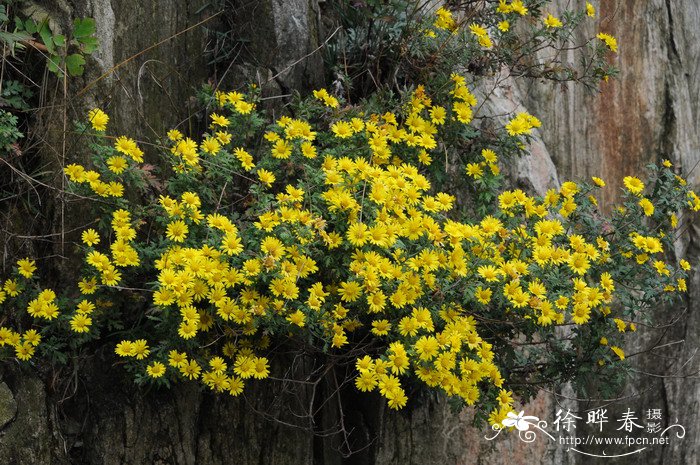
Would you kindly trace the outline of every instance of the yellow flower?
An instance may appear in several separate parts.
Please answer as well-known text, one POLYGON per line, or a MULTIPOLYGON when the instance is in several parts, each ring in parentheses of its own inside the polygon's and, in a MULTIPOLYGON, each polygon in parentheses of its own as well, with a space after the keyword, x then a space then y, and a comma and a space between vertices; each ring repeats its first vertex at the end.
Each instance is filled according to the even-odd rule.
POLYGON ((109 170, 116 174, 120 174, 127 168, 128 164, 127 160, 121 156, 113 156, 108 158, 106 162, 109 170))
POLYGON ((436 19, 433 24, 437 29, 452 31, 456 28, 456 23, 452 16, 451 12, 442 7, 436 11, 436 19))
POLYGON ((279 159, 286 159, 290 157, 292 153, 292 146, 286 141, 281 139, 276 141, 271 151, 272 156, 279 159))
POLYGON ((214 155, 218 153, 221 149, 221 146, 219 142, 216 138, 208 137, 200 144, 200 148, 203 152, 208 153, 214 155))
POLYGON ((654 206, 652 202, 646 198, 642 198, 639 202, 639 206, 643 209, 645 215, 647 216, 651 216, 654 212, 654 206))
POLYGON ((619 332, 625 332, 626 328, 626 324, 623 320, 616 318, 612 319, 615 323, 619 332))
POLYGON ((366 243, 370 238, 370 233, 368 228, 366 224, 362 223, 354 223, 348 228, 347 235, 348 240, 353 246, 360 247, 366 243))
POLYGON ((595 17, 595 13, 596 13, 594 6, 589 2, 586 2, 586 12, 587 16, 591 17, 595 17))
POLYGON ((456 120, 462 123, 467 124, 471 122, 473 118, 473 112, 470 105, 465 102, 455 102, 453 106, 453 111, 456 120))
POLYGON ((571 197, 579 191, 579 188, 576 183, 575 183, 571 181, 567 181, 562 184, 560 191, 561 195, 565 197, 571 197))
POLYGON ((501 389, 498 394, 497 399, 499 403, 501 406, 513 404, 513 393, 504 389, 501 389))
POLYGON ((263 239, 260 246, 260 249, 262 252, 276 260, 280 259, 285 253, 285 248, 283 244, 280 240, 272 236, 268 236, 263 239))
POLYGON ((182 133, 178 130, 176 129, 172 129, 167 132, 167 136, 172 142, 178 141, 184 137, 182 133))
POLYGON ((147 341, 143 339, 140 339, 133 342, 132 348, 131 355, 134 356, 139 360, 146 358, 149 355, 150 351, 148 348, 147 341))
POLYGON ((64 168, 64 172, 72 182, 77 182, 81 183, 85 181, 85 177, 86 171, 83 166, 76 164, 69 164, 64 168))
POLYGON ((201 200, 197 194, 193 192, 188 191, 183 193, 181 197, 183 204, 191 208, 197 208, 201 206, 201 200))
POLYGON ((482 37, 487 35, 487 31, 485 27, 482 26, 475 23, 472 23, 469 27, 471 33, 476 36, 478 37, 482 37))
POLYGON ((228 144, 230 143, 232 139, 232 135, 230 133, 222 131, 218 131, 217 133, 216 131, 216 137, 218 141, 222 144, 228 144))
POLYGON ((644 184, 639 178, 630 176, 626 176, 623 180, 625 187, 633 194, 637 195, 641 193, 644 189, 644 184))
POLYGON ((105 131, 109 120, 109 116, 100 109, 96 108, 89 111, 88 116, 93 128, 97 131, 105 131))
MULTIPOLYGON (((241 163, 242 167, 247 171, 250 171, 255 166, 253 162, 253 158, 251 154, 245 150, 241 148, 235 148, 233 153, 241 163)), ((291 153, 291 147, 290 149, 289 153, 291 153)))
POLYGON ((148 365, 146 370, 148 375, 152 378, 156 379, 161 377, 166 373, 166 368, 164 364, 160 362, 153 362, 152 364, 148 365))
POLYGON ((24 343, 15 345, 15 349, 16 357, 21 360, 25 361, 30 359, 34 355, 35 349, 31 344, 25 341, 24 343))
POLYGON ((179 368, 183 366, 187 361, 187 357, 186 353, 181 353, 175 350, 171 350, 169 353, 169 362, 168 360, 169 365, 175 368, 179 368))
POLYGON ((275 182, 275 175, 271 172, 264 169, 258 169, 257 173, 261 183, 269 187, 275 182))
POLYGON ((378 336, 382 336, 387 335, 392 326, 388 320, 383 319, 381 320, 376 320, 372 322, 372 328, 371 332, 378 336))
POLYGON ((593 182, 599 187, 605 187, 606 185, 606 183, 601 178, 597 177, 592 177, 593 182))
POLYGON ((506 125, 505 128, 510 136, 517 136, 523 134, 529 134, 533 128, 537 128, 541 126, 540 120, 533 116, 525 112, 521 112, 506 125))
POLYGON ((611 51, 616 52, 618 51, 618 47, 616 39, 612 36, 608 34, 604 33, 598 33, 596 37, 604 42, 611 51))
POLYGON ((508 21, 504 20, 505 21, 500 21, 497 26, 499 30, 503 32, 507 32, 508 31, 510 27, 510 23, 508 21))
POLYGON ((490 302, 492 294, 492 290, 488 288, 484 289, 480 286, 476 288, 475 293, 476 300, 483 304, 487 304, 490 302))
POLYGON ((338 294, 341 296, 341 300, 345 302, 353 302, 358 299, 361 293, 361 289, 359 284, 355 281, 346 281, 348 282, 343 282, 338 290, 338 294))
POLYGON ((378 383, 378 378, 377 374, 369 371, 364 371, 366 372, 361 372, 359 376, 355 379, 355 384, 358 390, 365 392, 371 391, 375 389, 378 383))
POLYGON ((198 379, 201 371, 201 366, 196 362, 197 361, 193 359, 189 361, 185 361, 180 367, 180 373, 189 379, 198 379))
MULTIPOLYGON (((41 340, 41 335, 38 334, 37 331, 32 329, 25 332, 23 336, 22 336, 25 342, 33 346, 38 346, 41 340)), ((1 341, 0 345, 2 345, 1 341)))
POLYGON ((17 264, 18 268, 18 272, 27 279, 31 278, 36 268, 37 270, 35 261, 28 258, 18 260, 17 264))
POLYGON ((139 163, 143 162, 143 152, 139 149, 134 140, 125 136, 121 136, 116 139, 115 144, 115 149, 119 152, 124 154, 130 157, 135 161, 139 163))
POLYGON ((528 12, 528 10, 524 5, 522 0, 512 0, 511 4, 510 5, 510 10, 519 14, 524 17, 528 12))
POLYGON ((227 370, 227 365, 225 362, 223 358, 216 356, 218 357, 214 357, 209 361, 209 365, 213 372, 218 373, 222 373, 227 370))
POLYGON ((321 89, 319 90, 314 90, 313 93, 314 97, 323 102, 327 106, 331 108, 338 108, 339 104, 338 100, 333 96, 329 95, 326 89, 321 89))
POLYGON ((670 275, 670 271, 666 266, 666 265, 663 261, 657 260, 652 263, 656 270, 659 275, 666 275, 666 276, 670 275))
POLYGON ((174 242, 183 242, 188 232, 188 226, 181 220, 177 220, 168 224, 166 231, 166 237, 174 242))
POLYGON ((231 104, 234 105, 238 102, 243 100, 244 98, 244 94, 234 91, 232 91, 225 94, 225 100, 223 97, 222 100, 231 104))
POLYGON ((93 277, 89 279, 84 278, 79 281, 78 286, 81 293, 85 295, 89 295, 94 293, 96 289, 97 283, 96 279, 93 277))
POLYGON ((492 48, 492 42, 485 27, 484 27, 474 23, 469 26, 469 28, 472 34, 477 37, 479 44, 485 48, 492 48))
POLYGON ((353 128, 351 124, 345 121, 338 121, 331 126, 331 129, 335 136, 339 138, 350 138, 353 134, 353 128))
POLYGON ((584 305, 576 304, 572 312, 572 322, 578 325, 582 325, 589 321, 590 317, 590 311, 588 306, 584 305))
POLYGON ((302 143, 301 146, 302 155, 307 158, 311 159, 316 157, 316 149, 313 145, 312 143, 307 141, 302 143))
POLYGON ((670 219, 671 226, 672 228, 676 228, 678 225, 678 218, 675 214, 671 214, 670 219))
POLYGON ((269 377, 269 365, 268 360, 264 357, 255 357, 253 360, 253 377, 256 379, 263 379, 269 377))
POLYGON ((229 381, 229 393, 233 396, 237 396, 241 394, 244 388, 244 382, 240 377, 232 376, 229 381))
POLYGON ((492 150, 490 149, 482 149, 482 150, 481 154, 484 159, 485 162, 492 164, 497 162, 498 158, 497 154, 492 150))
POLYGON ((544 25, 548 28, 558 28, 563 26, 562 22, 551 14, 548 14, 543 20, 544 25))
POLYGON ((234 104, 235 109, 238 113, 243 114, 249 114, 255 107, 256 106, 252 103, 243 101, 239 101, 234 104))
POLYGON ((590 266, 590 262, 586 254, 576 252, 571 255, 568 264, 571 270, 579 275, 584 275, 590 266))
POLYGON ((125 357, 134 355, 134 350, 133 341, 123 340, 118 343, 115 349, 115 353, 120 356, 125 357))
POLYGON ((610 346, 611 350, 618 356, 620 360, 624 360, 625 358, 625 354, 623 350, 619 347, 615 346, 610 346))
POLYGON ((300 327, 304 327, 305 325, 306 317, 304 313, 300 310, 297 310, 297 311, 289 315, 286 319, 292 324, 296 325, 300 327))
POLYGON ((4 289, 7 294, 11 297, 15 297, 19 295, 21 291, 21 289, 19 285, 15 280, 9 279, 4 283, 4 289))
POLYGON ((484 266, 480 266, 477 271, 480 276, 489 282, 498 281, 500 276, 503 273, 495 267, 491 265, 486 265, 484 266))
POLYGON ((475 179, 480 179, 483 175, 483 169, 480 163, 468 163, 466 169, 467 174, 475 179))
POLYGON ((332 340, 332 347, 339 348, 347 344, 347 337, 345 333, 335 333, 332 340))
POLYGON ((215 114, 217 113, 212 113, 211 116, 212 121, 212 125, 214 125, 222 127, 227 127, 230 123, 230 121, 225 117, 221 115, 215 114))
POLYGON ((84 299, 78 304, 76 309, 77 313, 85 314, 86 315, 92 313, 95 308, 95 304, 89 301, 84 299))
POLYGON ((440 345, 438 341, 435 337, 431 336, 422 336, 414 345, 416 352, 420 359, 426 361, 431 359, 438 355, 440 345))
POLYGON ((512 407, 506 405, 499 408, 495 408, 490 414, 488 420, 490 425, 495 426, 500 429, 505 427, 502 422, 507 418, 509 412, 513 411, 512 407))
POLYGON ((112 181, 107 185, 108 189, 108 194, 113 197, 123 197, 124 187, 121 183, 115 181, 112 181))
POLYGON ((88 332, 90 327, 92 323, 92 319, 83 313, 77 313, 71 318, 70 322, 71 330, 78 333, 83 333, 88 332))
POLYGON ((507 4, 505 0, 499 0, 499 4, 497 8, 496 9, 497 12, 502 13, 509 13, 513 11, 512 6, 507 4))
POLYGON ((600 282, 601 288, 609 292, 610 292, 614 291, 615 287, 614 286, 614 282, 610 274, 611 273, 605 272, 601 274, 600 282))
POLYGON ((446 119, 446 111, 444 107, 440 106, 434 106, 429 111, 432 123, 439 125, 444 124, 446 119))

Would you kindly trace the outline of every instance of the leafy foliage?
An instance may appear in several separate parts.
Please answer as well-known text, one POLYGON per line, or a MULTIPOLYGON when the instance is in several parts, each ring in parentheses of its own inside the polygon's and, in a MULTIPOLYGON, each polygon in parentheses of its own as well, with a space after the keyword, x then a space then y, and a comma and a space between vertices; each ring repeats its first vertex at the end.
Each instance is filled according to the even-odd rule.
MULTIPOLYGON (((646 322, 647 308, 676 301, 685 289, 689 263, 667 261, 682 216, 700 209, 700 199, 668 162, 650 168, 646 180, 627 176, 621 204, 608 215, 598 208, 596 193, 606 185, 602 179, 564 183, 541 196, 506 187, 500 168, 525 152, 541 121, 525 112, 508 115, 505 125, 492 120, 489 132, 474 124, 481 104, 473 93, 481 76, 504 66, 549 79, 602 80, 613 74, 603 57, 618 45, 603 37, 589 41, 590 73, 576 74, 564 65, 539 64, 524 71, 522 60, 537 48, 563 41, 590 10, 555 17, 544 13, 541 3, 513 1, 462 19, 443 8, 431 16, 399 15, 397 30, 381 25, 379 36, 408 49, 407 62, 419 55, 436 65, 411 71, 395 61, 405 75, 404 86, 387 86, 365 99, 320 89, 290 105, 289 114, 275 119, 257 110, 259 90, 252 85, 248 93, 208 91, 218 106, 205 135, 186 135, 174 128, 155 147, 170 169, 157 171, 137 142, 127 136, 105 137, 110 116, 93 108, 79 132, 92 132, 92 166, 66 165, 72 193, 92 199, 94 226, 82 231, 74 251, 85 259, 80 282, 58 293, 40 283, 35 259, 19 260, 13 275, 4 279, 0 299, 8 326, 0 327, 0 345, 6 357, 29 361, 37 354, 59 362, 84 343, 109 344, 138 382, 165 385, 187 379, 235 396, 251 383, 270 376, 269 362, 288 346, 326 361, 329 370, 352 366, 355 388, 383 396, 391 408, 401 409, 418 387, 440 389, 463 404, 476 405, 479 417, 497 426, 514 407, 516 397, 524 401, 541 388, 572 380, 582 389, 592 376, 610 390, 625 371, 624 336, 646 322), (461 202, 448 168, 459 166, 461 183, 474 194, 471 203, 461 202), (525 32, 516 33, 509 23, 534 15, 525 32), (469 58, 463 74, 450 72, 456 56, 469 58), (431 77, 418 86, 409 78, 412 71, 431 77)), ((367 2, 377 12, 402 2, 367 2)), ((355 37, 372 35, 369 25, 358 27, 355 37)), ((87 35, 91 28, 80 23, 75 29, 87 35)))

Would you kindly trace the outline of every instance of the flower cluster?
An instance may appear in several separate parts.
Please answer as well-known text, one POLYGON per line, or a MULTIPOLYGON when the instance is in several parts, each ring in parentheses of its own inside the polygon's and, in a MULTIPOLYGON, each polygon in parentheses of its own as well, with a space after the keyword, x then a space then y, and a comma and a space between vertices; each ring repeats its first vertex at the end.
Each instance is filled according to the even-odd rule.
MULTIPOLYGON (((420 85, 390 104, 349 105, 326 89, 315 90, 292 114, 269 121, 256 110, 257 92, 212 92, 211 99, 218 104, 205 135, 197 136, 170 129, 161 154, 145 154, 129 136, 118 136, 112 146, 102 146, 110 117, 97 108, 87 115, 97 138, 92 169, 76 163, 64 167, 72 189, 99 200, 93 207, 101 219, 81 232, 75 246, 85 258, 78 286, 59 295, 39 283, 33 259, 19 259, 13 276, 3 280, 0 300, 4 308, 22 309, 16 319, 34 328, 22 333, 0 326, 0 347, 14 348, 13 356, 25 361, 51 343, 41 344, 41 332, 65 333, 79 341, 100 337, 102 327, 123 328, 117 341, 106 336, 114 352, 141 382, 197 381, 215 391, 237 396, 249 385, 269 377, 277 350, 288 343, 308 353, 330 355, 339 365, 355 367, 354 384, 358 390, 384 396, 390 408, 400 409, 409 402, 407 385, 418 382, 481 408, 496 425, 513 409, 518 385, 550 383, 533 366, 579 366, 589 372, 617 366, 624 359, 623 336, 645 318, 643 309, 672 300, 685 289, 689 263, 664 260, 684 209, 700 210, 700 200, 668 162, 651 167, 648 180, 627 176, 621 205, 608 216, 599 210, 595 194, 607 185, 597 176, 591 183, 568 181, 540 196, 500 187, 502 162, 524 150, 532 130, 542 125, 536 117, 522 111, 484 137, 473 125, 478 103, 464 75, 450 74, 433 92, 420 85), (121 196, 145 175, 144 159, 160 155, 171 164, 156 195, 143 194, 138 202, 121 196), (457 164, 460 178, 492 196, 486 214, 473 214, 445 174, 457 164), (567 327, 571 336, 563 339, 557 327, 567 327)), ((529 14, 523 2, 501 0, 496 11, 502 22, 529 14)), ((433 25, 439 30, 455 31, 458 23, 442 8, 433 25)), ((486 27, 475 23, 469 29, 484 49, 492 46, 486 27)), ((548 17, 551 29, 561 26, 548 17)))

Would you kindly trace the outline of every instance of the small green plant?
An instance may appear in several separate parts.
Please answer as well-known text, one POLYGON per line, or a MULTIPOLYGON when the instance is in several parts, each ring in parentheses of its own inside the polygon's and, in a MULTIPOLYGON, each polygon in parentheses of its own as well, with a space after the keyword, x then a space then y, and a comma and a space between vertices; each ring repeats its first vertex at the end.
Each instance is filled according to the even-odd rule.
POLYGON ((351 102, 388 89, 399 92, 419 82, 431 82, 435 79, 445 79, 453 70, 465 70, 475 79, 499 72, 520 78, 574 81, 595 90, 600 80, 616 76, 616 68, 605 58, 610 50, 617 51, 617 42, 612 36, 601 34, 581 44, 574 42, 574 33, 582 22, 595 19, 595 9, 587 2, 585 8, 565 12, 560 19, 547 12, 548 2, 530 1, 499 2, 494 9, 492 2, 462 2, 453 9, 437 8, 429 2, 417 2, 402 0, 374 0, 359 2, 343 0, 331 0, 328 6, 334 13, 341 30, 326 48, 326 61, 336 85, 351 102), (560 58, 564 52, 576 54, 576 62, 565 62, 560 58), (550 50, 546 59, 535 59, 542 50, 550 50))
POLYGON ((84 73, 85 56, 93 53, 98 48, 98 40, 95 35, 96 29, 94 18, 78 18, 74 20, 72 30, 68 36, 58 33, 56 29, 51 27, 52 23, 48 17, 39 22, 32 18, 24 20, 16 18, 15 23, 18 31, 23 31, 33 37, 38 35, 48 54, 47 63, 49 71, 61 77, 70 76, 80 76, 84 73))
MULTIPOLYGON (((433 79, 404 90, 351 102, 322 88, 290 105, 290 114, 274 118, 257 110, 260 90, 251 85, 249 93, 209 91, 208 98, 218 104, 205 134, 190 136, 175 128, 155 146, 167 169, 156 171, 137 142, 128 136, 107 137, 109 115, 93 108, 79 132, 92 135, 90 166, 70 162, 64 169, 72 193, 94 201, 81 214, 96 221, 73 239, 74 251, 84 262, 77 282, 57 291, 38 280, 36 260, 21 258, 0 291, 4 322, 0 330, 0 354, 23 361, 39 356, 59 362, 85 343, 105 343, 139 384, 167 385, 188 380, 235 397, 270 376, 272 359, 290 349, 305 354, 323 367, 320 372, 343 374, 343 383, 385 399, 390 408, 402 409, 419 389, 435 389, 477 409, 477 418, 498 426, 519 400, 526 400, 543 387, 573 381, 578 388, 593 377, 610 390, 625 372, 624 337, 648 321, 648 308, 678 300, 687 289, 688 263, 665 258, 679 230, 679 217, 700 209, 700 200, 668 161, 649 167, 647 179, 625 176, 622 203, 609 214, 599 210, 596 195, 607 186, 602 179, 564 183, 541 196, 506 187, 500 168, 525 152, 541 121, 524 111, 512 114, 485 134, 476 125, 480 104, 473 91, 481 74, 446 72, 438 65, 433 79), (471 205, 461 204, 445 171, 459 165, 461 182, 479 194, 471 205)), ((452 40, 484 62, 512 59, 498 44, 543 44, 560 39, 566 25, 582 19, 582 12, 556 18, 544 11, 541 2, 511 1, 462 26, 446 8, 423 20, 412 47, 437 52, 452 40), (522 39, 501 22, 513 22, 536 14, 522 39)), ((595 54, 617 49, 612 37, 590 40, 595 54)), ((610 74, 602 67, 586 78, 606 79, 610 74)))
POLYGON ((49 70, 60 77, 79 76, 84 72, 85 56, 92 53, 97 49, 98 41, 95 35, 95 21, 91 18, 75 19, 69 38, 59 32, 59 27, 46 11, 37 6, 31 6, 20 10, 20 2, 10 1, 0 6, 0 44, 3 50, 2 60, 13 60, 12 66, 6 66, 3 62, 0 87, 0 153, 5 153, 12 147, 21 152, 15 144, 23 135, 20 129, 23 118, 19 117, 31 110, 34 93, 30 87, 35 84, 27 77, 29 66, 20 59, 20 53, 26 52, 29 47, 44 55, 49 70))
POLYGON ((17 126, 18 118, 12 114, 4 110, 0 110, 0 153, 6 153, 11 151, 13 146, 23 135, 19 130, 17 126))

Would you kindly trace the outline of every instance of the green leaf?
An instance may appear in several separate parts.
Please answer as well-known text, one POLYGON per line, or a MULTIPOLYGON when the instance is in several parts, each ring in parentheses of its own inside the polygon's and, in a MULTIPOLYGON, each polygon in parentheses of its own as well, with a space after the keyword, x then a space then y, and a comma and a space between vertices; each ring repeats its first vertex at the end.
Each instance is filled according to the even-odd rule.
POLYGON ((60 57, 56 55, 51 55, 53 56, 50 56, 47 62, 48 69, 49 71, 58 75, 59 74, 60 66, 60 61, 61 61, 60 57))
POLYGON ((72 76, 78 76, 82 75, 84 71, 85 59, 81 54, 75 53, 67 56, 65 61, 67 72, 72 76))
POLYGON ((0 43, 5 43, 12 53, 14 52, 13 49, 15 46, 22 47, 21 44, 16 43, 25 40, 31 39, 32 36, 23 31, 19 31, 15 33, 0 31, 0 43))
POLYGON ((47 24, 45 22, 38 31, 42 41, 51 55, 56 54, 56 51, 54 45, 52 34, 47 24))
POLYGON ((97 49, 99 44, 99 40, 95 37, 84 37, 77 39, 80 44, 82 51, 87 54, 91 54, 97 49))
POLYGON ((96 27, 94 18, 75 18, 74 23, 73 36, 79 39, 85 37, 92 36, 96 31, 96 27))
POLYGON ((60 47, 64 47, 66 43, 66 39, 64 35, 58 34, 52 37, 53 41, 53 42, 56 46, 60 47))
POLYGON ((37 32, 37 25, 35 21, 31 19, 29 19, 25 21, 24 25, 24 29, 31 34, 33 34, 37 32))

